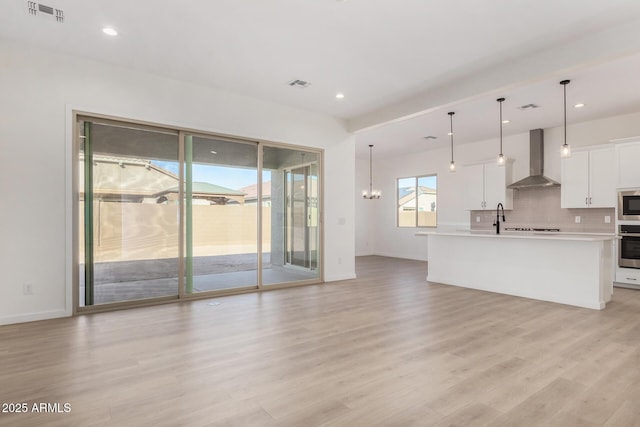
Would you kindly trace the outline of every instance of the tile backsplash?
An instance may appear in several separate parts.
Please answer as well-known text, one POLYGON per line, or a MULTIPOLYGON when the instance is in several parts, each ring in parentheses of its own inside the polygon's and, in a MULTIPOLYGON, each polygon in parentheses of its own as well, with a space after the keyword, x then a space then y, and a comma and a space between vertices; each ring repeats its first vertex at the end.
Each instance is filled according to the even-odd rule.
MULTIPOLYGON (((508 227, 557 228, 564 232, 615 233, 615 208, 600 208, 566 209, 561 208, 561 191, 559 186, 551 188, 541 188, 522 190, 515 190, 513 194, 513 210, 505 211, 506 222, 500 226, 504 229, 508 227), (609 216, 611 223, 605 223, 605 216, 609 216), (575 222, 576 216, 580 216, 580 223, 575 222)), ((472 230, 492 230, 497 211, 493 210, 471 211, 470 220, 472 230)))

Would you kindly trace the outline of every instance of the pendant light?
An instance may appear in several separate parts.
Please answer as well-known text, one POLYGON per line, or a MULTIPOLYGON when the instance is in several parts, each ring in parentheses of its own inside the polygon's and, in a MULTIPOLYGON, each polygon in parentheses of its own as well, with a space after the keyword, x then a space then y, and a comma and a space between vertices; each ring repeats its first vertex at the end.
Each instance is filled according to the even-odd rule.
POLYGON ((453 143, 453 127, 452 120, 453 116, 455 113, 453 112, 449 112, 448 114, 450 118, 450 130, 451 150, 451 160, 449 169, 451 173, 455 173, 456 169, 454 160, 453 143))
POLYGON ((505 164, 505 160, 506 160, 503 154, 503 130, 502 109, 502 104, 505 100, 505 98, 499 98, 498 97, 497 102, 499 102, 500 110, 500 152, 497 161, 498 166, 504 166, 505 164))
POLYGON ((366 199, 378 199, 382 196, 381 195, 380 191, 375 190, 377 191, 372 190, 372 151, 373 145, 369 145, 370 156, 369 173, 369 191, 365 190, 362 193, 363 198, 366 199))
POLYGON ((561 148, 561 157, 566 158, 571 157, 571 150, 570 146, 567 142, 567 120, 566 91, 566 87, 570 82, 570 80, 564 80, 559 83, 563 85, 564 97, 564 143, 561 148))

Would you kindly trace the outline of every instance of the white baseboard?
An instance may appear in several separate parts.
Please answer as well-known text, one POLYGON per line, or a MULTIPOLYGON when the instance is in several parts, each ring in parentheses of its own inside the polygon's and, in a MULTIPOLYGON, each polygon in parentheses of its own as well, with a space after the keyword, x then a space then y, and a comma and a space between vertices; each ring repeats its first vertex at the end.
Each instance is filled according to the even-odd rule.
POLYGON ((373 255, 387 257, 413 260, 420 261, 428 261, 426 257, 420 257, 416 255, 403 254, 389 253, 381 252, 377 252, 371 255, 373 255))
POLYGON ((357 257, 362 256, 369 256, 374 255, 376 254, 372 251, 366 251, 364 252, 356 252, 355 256, 357 257))
POLYGON ((71 316, 72 315, 65 310, 51 310, 53 311, 48 311, 15 315, 11 316, 6 316, 0 317, 0 325, 5 325, 19 323, 51 319, 71 316))
POLYGON ((330 282, 348 280, 356 279, 358 277, 354 274, 346 274, 348 275, 343 275, 327 276, 324 278, 324 282, 330 282))

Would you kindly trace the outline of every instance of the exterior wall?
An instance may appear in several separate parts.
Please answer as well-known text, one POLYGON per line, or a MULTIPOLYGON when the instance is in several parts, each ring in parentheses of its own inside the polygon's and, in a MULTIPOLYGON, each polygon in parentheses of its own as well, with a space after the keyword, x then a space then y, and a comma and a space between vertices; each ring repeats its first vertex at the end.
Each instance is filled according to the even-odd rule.
MULTIPOLYGON (((95 243, 94 256, 95 262, 105 262, 176 258, 178 254, 178 239, 177 206, 173 205, 133 203, 101 202, 95 201, 94 205, 95 229, 94 235, 95 243)), ((256 205, 193 205, 194 243, 194 256, 209 256, 251 253, 256 252, 257 218, 256 205)), ((267 226, 263 230, 263 248, 268 253, 271 246, 271 230, 267 226)), ((266 206, 263 210, 263 220, 268 224, 271 220, 271 209, 266 206)), ((84 263, 84 249, 79 247, 79 263, 84 263)), ((81 226, 80 239, 84 239, 84 231, 81 226)), ((79 209, 81 215, 84 205, 81 201, 79 209)))
MULTIPOLYGON (((437 223, 437 212, 418 212, 418 216, 417 220, 420 227, 436 227, 437 223)), ((398 211, 398 223, 399 227, 415 227, 416 221, 416 217, 415 212, 409 211, 398 211)), ((419 232, 419 229, 415 230, 419 232)))
POLYGON ((72 315, 72 311, 73 249, 72 231, 73 223, 72 162, 73 110, 238 136, 250 139, 266 140, 324 149, 325 191, 324 229, 325 247, 325 280, 337 280, 354 277, 354 137, 345 130, 344 122, 330 117, 171 79, 40 49, 6 40, 0 40, 0 117, 0 193, 3 197, 0 213, 0 268, 4 274, 3 285, 0 289, 0 324, 72 315), (33 295, 23 295, 23 284, 32 285, 33 295))

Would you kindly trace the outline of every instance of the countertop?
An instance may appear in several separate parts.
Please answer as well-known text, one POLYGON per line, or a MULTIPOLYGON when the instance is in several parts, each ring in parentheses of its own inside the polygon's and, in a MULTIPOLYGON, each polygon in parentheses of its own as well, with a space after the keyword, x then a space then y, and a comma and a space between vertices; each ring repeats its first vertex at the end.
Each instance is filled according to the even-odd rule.
POLYGON ((585 241, 602 241, 613 240, 618 238, 615 234, 603 233, 586 233, 542 232, 503 231, 498 235, 492 230, 457 230, 441 231, 434 230, 414 233, 417 236, 426 236, 433 235, 452 236, 467 237, 511 239, 529 239, 585 241))

